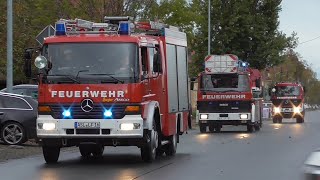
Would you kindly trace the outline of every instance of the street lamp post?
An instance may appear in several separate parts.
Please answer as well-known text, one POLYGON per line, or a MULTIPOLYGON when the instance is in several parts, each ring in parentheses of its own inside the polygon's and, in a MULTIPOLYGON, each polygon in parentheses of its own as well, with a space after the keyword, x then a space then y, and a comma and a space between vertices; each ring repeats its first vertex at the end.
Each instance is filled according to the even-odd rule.
POLYGON ((13 52, 12 35, 12 0, 7 0, 7 76, 6 80, 7 92, 11 93, 12 92, 13 80, 13 52))
POLYGON ((211 0, 208 0, 208 55, 210 55, 211 43, 211 0))

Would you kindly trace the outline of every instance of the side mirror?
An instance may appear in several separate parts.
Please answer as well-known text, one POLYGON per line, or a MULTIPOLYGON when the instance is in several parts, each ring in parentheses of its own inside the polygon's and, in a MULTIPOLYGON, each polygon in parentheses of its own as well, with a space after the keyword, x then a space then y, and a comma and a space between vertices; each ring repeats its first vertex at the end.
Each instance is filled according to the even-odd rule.
POLYGON ((260 88, 261 86, 261 79, 257 79, 255 82, 257 88, 260 88))
POLYGON ((191 81, 190 85, 190 89, 193 90, 194 90, 194 81, 191 81))
POLYGON ((308 92, 307 91, 307 89, 304 85, 303 88, 304 93, 308 92))
POLYGON ((154 55, 153 64, 153 70, 154 72, 158 72, 158 73, 162 72, 161 61, 161 56, 159 52, 159 51, 154 55))
POLYGON ((34 50, 33 48, 27 48, 29 49, 25 49, 24 56, 24 73, 27 78, 31 78, 32 73, 32 69, 31 65, 32 57, 34 50))

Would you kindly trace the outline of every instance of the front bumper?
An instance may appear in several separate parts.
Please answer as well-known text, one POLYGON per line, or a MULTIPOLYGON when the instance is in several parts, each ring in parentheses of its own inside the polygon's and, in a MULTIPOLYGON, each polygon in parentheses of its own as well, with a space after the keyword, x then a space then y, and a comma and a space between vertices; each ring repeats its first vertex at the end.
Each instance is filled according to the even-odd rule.
POLYGON ((121 119, 55 119, 50 115, 39 115, 37 119, 37 135, 39 139, 46 138, 64 138, 68 139, 79 138, 111 138, 111 139, 115 138, 119 139, 120 138, 143 138, 143 120, 141 115, 127 115, 121 119), (81 122, 85 123, 90 122, 100 122, 100 128, 94 129, 79 129, 75 128, 75 123, 81 122), (125 130, 120 129, 120 125, 126 123, 131 123, 140 124, 139 129, 125 130), (55 123, 55 129, 51 130, 44 130, 39 127, 39 122, 40 124, 49 123, 55 123))

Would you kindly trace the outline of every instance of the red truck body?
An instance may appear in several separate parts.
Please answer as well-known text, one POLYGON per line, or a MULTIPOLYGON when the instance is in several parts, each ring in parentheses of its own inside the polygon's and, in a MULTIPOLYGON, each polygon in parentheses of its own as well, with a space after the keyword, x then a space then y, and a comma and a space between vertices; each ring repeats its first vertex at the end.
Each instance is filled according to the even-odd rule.
POLYGON ((304 121, 305 112, 304 103, 304 90, 303 86, 299 83, 285 82, 281 82, 283 83, 276 83, 274 87, 270 90, 271 96, 271 100, 273 105, 273 109, 272 113, 273 117, 273 122, 276 123, 281 123, 283 118, 296 118, 297 123, 303 123, 304 121))
POLYGON ((180 135, 187 130, 190 119, 190 108, 187 65, 187 43, 186 34, 173 27, 161 24, 141 23, 133 23, 125 18, 125 22, 140 28, 138 32, 123 34, 120 29, 127 24, 123 23, 123 17, 111 17, 109 23, 95 23, 78 19, 74 20, 61 20, 56 23, 64 24, 66 32, 61 31, 62 35, 58 35, 59 26, 56 25, 56 35, 45 38, 41 54, 34 62, 40 66, 42 62, 46 62, 46 66, 40 68, 39 89, 39 112, 37 133, 42 143, 45 158, 47 162, 57 162, 56 154, 61 148, 67 146, 79 146, 81 154, 84 156, 101 154, 101 150, 105 146, 138 146, 141 150, 142 159, 146 161, 152 161, 159 152, 174 156, 180 135), (67 63, 69 55, 73 57, 70 64, 67 63), (117 26, 116 30, 110 31, 109 27, 117 26), (95 31, 95 25, 101 29, 95 31), (103 63, 98 66, 94 63, 103 63))

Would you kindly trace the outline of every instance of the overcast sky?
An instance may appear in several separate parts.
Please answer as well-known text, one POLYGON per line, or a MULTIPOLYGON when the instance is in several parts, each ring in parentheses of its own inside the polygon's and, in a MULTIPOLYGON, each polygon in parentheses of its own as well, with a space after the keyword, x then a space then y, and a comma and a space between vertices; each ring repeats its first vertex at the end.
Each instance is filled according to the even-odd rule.
POLYGON ((280 14, 280 30, 289 35, 294 31, 296 32, 299 39, 299 43, 302 43, 295 49, 302 57, 302 59, 306 60, 310 65, 311 63, 315 72, 317 72, 318 79, 320 79, 320 19, 320 0, 282 0, 282 11, 280 14), (311 40, 313 41, 304 43, 303 42, 311 40))

